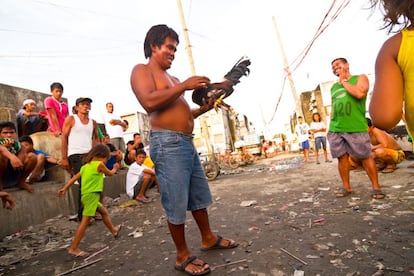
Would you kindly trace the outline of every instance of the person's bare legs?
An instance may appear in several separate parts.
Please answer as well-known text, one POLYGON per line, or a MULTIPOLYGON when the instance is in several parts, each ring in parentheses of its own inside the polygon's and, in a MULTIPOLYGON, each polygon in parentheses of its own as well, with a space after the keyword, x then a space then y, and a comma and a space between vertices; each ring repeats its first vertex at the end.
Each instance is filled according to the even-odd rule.
POLYGON ((35 167, 37 162, 37 158, 35 154, 33 153, 28 153, 24 161, 24 167, 22 172, 16 184, 16 187, 26 190, 29 192, 33 192, 34 190, 31 186, 31 185, 26 184, 26 180, 35 167))
POLYGON ((86 229, 89 223, 89 221, 91 217, 83 215, 82 219, 78 227, 73 240, 70 249, 69 247, 68 253, 75 256, 81 256, 83 257, 87 255, 87 253, 81 250, 79 247, 80 242, 84 235, 86 229))
MULTIPOLYGON (((347 153, 338 158, 338 170, 342 181, 343 187, 346 191, 351 192, 352 190, 350 184, 350 165, 348 160, 349 156, 347 153)), ((339 192, 335 195, 337 195, 337 197, 342 197, 340 196, 345 194, 343 192, 339 192)))
POLYGON ((305 149, 304 150, 304 161, 307 162, 309 161, 309 148, 305 149))
POLYGON ((108 211, 105 206, 101 206, 97 208, 97 212, 98 212, 101 214, 102 218, 102 220, 105 225, 114 237, 117 237, 121 228, 121 225, 116 225, 118 226, 114 227, 110 218, 108 211))
POLYGON ((328 158, 327 149, 326 148, 323 148, 323 153, 325 161, 326 162, 330 161, 329 160, 328 158))
POLYGON ((146 173, 144 173, 143 178, 143 180, 138 194, 135 199, 143 203, 147 203, 152 201, 146 197, 146 193, 147 187, 150 182, 151 178, 152 178, 150 174, 146 173))
POLYGON ((36 165, 31 173, 29 180, 30 183, 39 181, 40 180, 40 176, 44 168, 45 162, 45 157, 43 154, 39 154, 38 156, 37 154, 37 161, 36 165))
MULTIPOLYGON (((376 168, 380 169, 385 172, 393 172, 396 168, 397 164, 395 163, 394 158, 394 154, 397 154, 396 151, 391 150, 382 148, 379 148, 375 150, 373 155, 374 157, 375 162, 379 162, 382 166, 383 167, 378 167, 376 168)), ((398 159, 398 156, 395 158, 398 159)))
MULTIPOLYGON (((209 221, 208 213, 206 209, 199 209, 201 210, 192 211, 192 214, 197 224, 200 231, 202 242, 201 240, 201 244, 202 248, 208 248, 212 246, 217 242, 218 238, 217 236, 212 233, 209 221)), ((223 239, 220 241, 220 245, 224 247, 236 244, 236 242, 232 240, 223 239)))
POLYGON ((317 149, 315 149, 315 155, 316 163, 319 164, 320 163, 319 160, 319 150, 317 149))
MULTIPOLYGON (((176 225, 171 223, 168 220, 168 225, 172 238, 177 250, 176 263, 178 266, 182 264, 192 256, 190 251, 186 243, 185 234, 185 225, 183 224, 176 225)), ((209 264, 201 265, 205 262, 199 259, 197 259, 190 263, 185 267, 185 270, 191 273, 201 273, 209 268, 209 264)))
POLYGON ((373 191, 374 190, 380 190, 381 188, 378 181, 378 175, 375 162, 373 158, 370 157, 370 158, 365 159, 361 160, 361 161, 366 172, 371 182, 373 191))

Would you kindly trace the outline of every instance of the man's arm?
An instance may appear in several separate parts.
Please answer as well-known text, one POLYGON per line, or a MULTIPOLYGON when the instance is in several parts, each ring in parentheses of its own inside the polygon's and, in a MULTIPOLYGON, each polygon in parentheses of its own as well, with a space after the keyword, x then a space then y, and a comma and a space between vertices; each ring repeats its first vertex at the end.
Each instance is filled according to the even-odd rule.
POLYGON ((68 156, 68 138, 70 134, 71 128, 73 127, 74 123, 74 116, 70 116, 65 119, 63 127, 62 136, 61 152, 62 154, 61 166, 65 169, 70 173, 73 174, 73 172, 69 165, 68 156))
POLYGON ((363 74, 358 76, 357 83, 354 85, 349 83, 348 80, 344 79, 340 81, 341 83, 348 92, 350 94, 356 98, 360 100, 364 98, 367 95, 369 87, 369 81, 367 76, 363 74))
POLYGON ((112 125, 118 125, 122 127, 122 128, 126 128, 126 125, 123 120, 119 119, 112 119, 108 122, 112 125))
POLYGON ((157 79, 147 65, 140 64, 135 66, 132 72, 130 81, 132 89, 136 97, 144 109, 149 113, 165 108, 176 101, 186 90, 190 90, 198 88, 206 88, 211 81, 206 77, 198 76, 192 76, 183 82, 179 82, 176 78, 169 76, 166 71, 161 77, 165 79, 157 79))
POLYGON ((10 152, 6 146, 0 145, 0 154, 10 160, 10 163, 14 169, 18 169, 23 168, 23 161, 21 160, 15 155, 10 152))
POLYGON ((204 97, 202 100, 203 101, 203 105, 197 108, 192 109, 191 111, 194 118, 196 118, 201 115, 212 109, 214 106, 215 101, 214 97, 210 97, 207 103, 204 97))
POLYGON ((92 146, 94 146, 100 143, 98 132, 98 128, 97 124, 95 120, 91 120, 93 121, 93 134, 91 140, 92 138, 92 146))
POLYGON ((55 128, 55 133, 54 131, 55 136, 59 136, 62 132, 62 130, 60 128, 59 121, 58 123, 57 115, 55 109, 51 108, 48 108, 47 110, 51 118, 52 124, 53 124, 55 128))

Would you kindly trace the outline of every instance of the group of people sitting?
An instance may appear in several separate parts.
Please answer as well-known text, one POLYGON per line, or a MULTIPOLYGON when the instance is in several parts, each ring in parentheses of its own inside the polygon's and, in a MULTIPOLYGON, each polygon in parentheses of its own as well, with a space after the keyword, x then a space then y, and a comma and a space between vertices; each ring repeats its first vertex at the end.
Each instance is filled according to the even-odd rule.
MULTIPOLYGON (((74 166, 68 163, 71 153, 67 150, 73 146, 74 142, 69 136, 75 136, 77 129, 73 126, 77 124, 75 119, 72 126, 71 121, 76 117, 86 118, 89 122, 88 114, 92 100, 88 98, 77 98, 76 105, 72 109, 72 116, 69 116, 67 103, 61 99, 63 92, 63 86, 59 83, 51 83, 51 95, 44 100, 45 112, 36 112, 36 101, 28 99, 23 102, 23 108, 16 113, 16 123, 9 121, 0 122, 0 194, 5 208, 13 208, 15 204, 11 195, 3 190, 3 188, 15 187, 33 192, 32 183, 40 181, 45 175, 45 164, 60 165, 72 175, 74 166), (62 158, 59 159, 45 152, 35 148, 32 135, 46 130, 57 139, 62 140, 62 158), (90 106, 83 109, 84 104, 90 106)), ((119 126, 124 132, 129 124, 124 120, 120 121, 110 114, 113 110, 113 103, 107 103, 108 114, 113 118, 108 120, 108 129, 101 131, 95 121, 91 119, 93 123, 93 135, 87 135, 95 141, 89 144, 103 143, 107 145, 111 153, 106 165, 110 169, 117 163, 119 168, 128 168, 126 180, 126 189, 131 197, 143 203, 152 202, 146 195, 146 190, 150 187, 157 185, 154 169, 154 165, 149 157, 149 150, 142 145, 140 133, 134 133, 134 140, 125 144, 122 137, 117 137, 119 142, 116 146, 112 141, 118 141, 109 135, 112 126, 119 126)), ((85 144, 81 140, 77 143, 85 144)))

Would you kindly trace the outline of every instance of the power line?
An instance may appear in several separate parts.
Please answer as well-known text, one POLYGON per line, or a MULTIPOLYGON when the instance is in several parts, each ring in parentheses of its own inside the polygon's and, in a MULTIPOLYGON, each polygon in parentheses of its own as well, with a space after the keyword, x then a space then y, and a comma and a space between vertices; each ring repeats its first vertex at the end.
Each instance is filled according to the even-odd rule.
POLYGON ((329 21, 324 27, 324 24, 328 16, 331 12, 337 0, 333 0, 333 1, 317 30, 314 36, 304 49, 294 60, 289 67, 293 66, 296 62, 297 62, 295 66, 291 70, 291 72, 294 72, 301 65, 303 61, 306 57, 313 45, 316 40, 330 25, 342 12, 348 5, 350 2, 350 0, 345 0, 342 2, 334 13, 329 20, 329 21))

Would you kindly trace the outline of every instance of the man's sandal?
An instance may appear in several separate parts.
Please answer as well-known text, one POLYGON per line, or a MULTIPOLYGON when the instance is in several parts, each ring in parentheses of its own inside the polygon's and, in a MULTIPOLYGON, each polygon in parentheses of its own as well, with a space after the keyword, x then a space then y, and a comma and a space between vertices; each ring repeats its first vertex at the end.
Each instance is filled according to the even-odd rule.
POLYGON ((185 270, 188 265, 190 264, 203 268, 207 263, 201 260, 200 259, 201 263, 199 263, 193 262, 198 259, 197 258, 196 256, 191 256, 185 261, 183 263, 179 265, 175 265, 175 268, 176 270, 184 272, 190 275, 197 275, 197 276, 201 275, 205 275, 211 272, 211 269, 209 268, 204 269, 203 271, 197 272, 193 272, 185 270))
POLYGON ((381 190, 377 189, 374 189, 371 193, 371 198, 374 199, 384 199, 385 197, 385 192, 384 194, 381 190))
POLYGON ((239 244, 232 240, 226 239, 222 239, 224 238, 219 235, 218 234, 216 242, 211 246, 209 247, 201 247, 200 249, 201 251, 205 251, 217 249, 230 249, 238 247, 239 244), (226 241, 227 243, 227 245, 221 245, 221 241, 226 241))
POLYGON ((346 197, 354 192, 352 190, 350 191, 346 190, 345 188, 341 188, 338 192, 335 193, 336 198, 341 198, 346 197))

